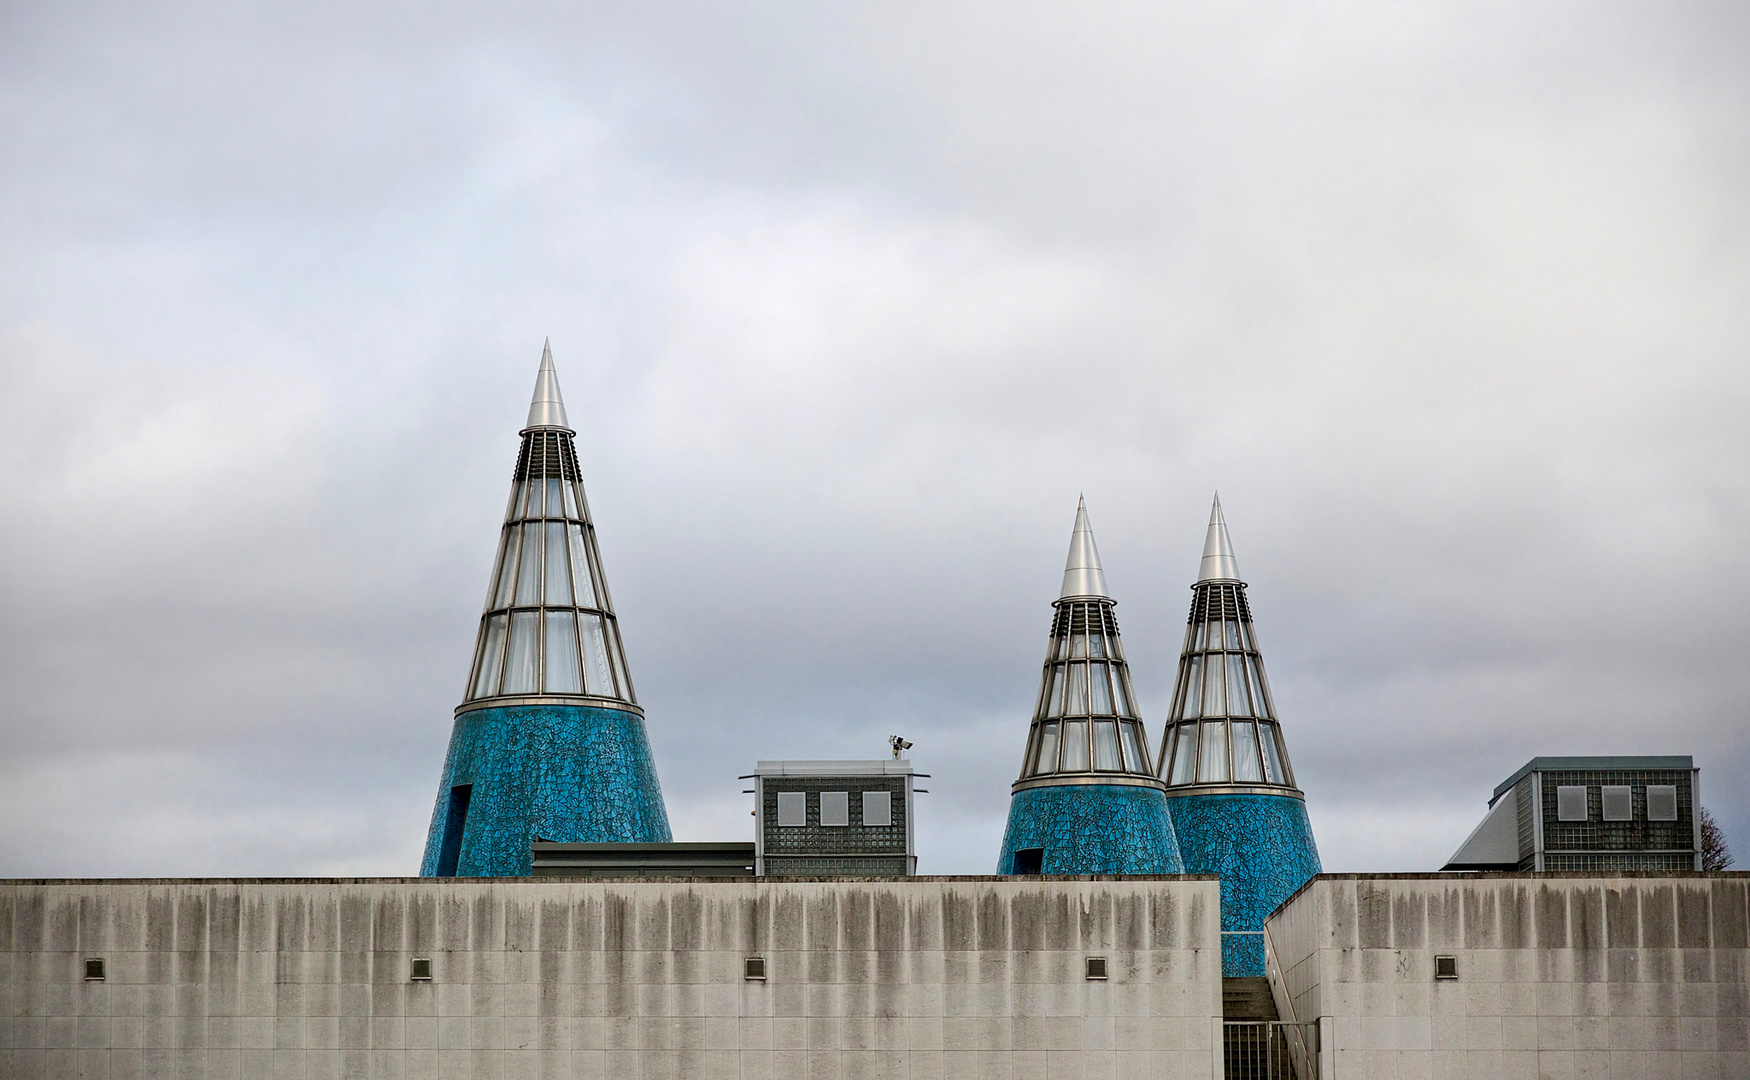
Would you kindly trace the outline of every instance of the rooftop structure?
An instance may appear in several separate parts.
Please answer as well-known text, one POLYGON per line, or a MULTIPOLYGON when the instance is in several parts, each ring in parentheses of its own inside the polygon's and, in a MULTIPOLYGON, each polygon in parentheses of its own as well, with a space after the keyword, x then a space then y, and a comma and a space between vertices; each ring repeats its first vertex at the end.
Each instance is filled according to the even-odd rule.
POLYGON ((513 476, 513 482, 462 705, 458 707, 421 869, 422 876, 495 876, 530 874, 532 842, 667 842, 671 832, 602 566, 569 423, 549 345, 545 346, 513 476))
POLYGON ((1446 864, 1444 871, 1521 871, 1662 872, 1701 869, 1698 807, 1699 773, 1690 756, 1609 756, 1601 757, 1535 757, 1495 788, 1487 815, 1446 864))
POLYGON ((1262 920, 1321 869, 1315 843, 1278 721, 1248 600, 1218 496, 1213 506, 1181 654, 1159 765, 1186 873, 1220 874, 1223 884, 1224 971, 1231 976, 1263 976, 1262 920))
POLYGON ((532 845, 533 877, 636 878, 640 877, 733 878, 754 876, 756 844, 744 841, 721 842, 663 843, 582 843, 576 844, 537 842, 532 845))
POLYGON ((760 761, 750 778, 755 781, 756 809, 755 874, 767 876, 903 876, 915 874, 914 800, 916 774, 909 761, 897 758, 889 760, 760 761))
POLYGON ((1156 874, 1184 872, 1134 693, 1098 551, 1083 500, 1078 506, 1060 597, 1056 602, 1043 671, 1019 776, 1013 785, 1010 812, 998 866, 998 874, 1156 874))

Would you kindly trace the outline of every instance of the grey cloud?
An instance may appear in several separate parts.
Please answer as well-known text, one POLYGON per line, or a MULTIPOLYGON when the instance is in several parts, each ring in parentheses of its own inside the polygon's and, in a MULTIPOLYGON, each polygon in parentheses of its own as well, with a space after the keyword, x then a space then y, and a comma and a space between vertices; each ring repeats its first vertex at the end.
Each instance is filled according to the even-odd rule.
POLYGON ((0 55, 0 494, 11 513, 0 546, 8 873, 408 872, 417 859, 541 338, 551 334, 672 816, 683 837, 746 835, 737 774, 756 757, 873 755, 902 730, 932 779, 924 869, 984 872, 994 856, 1077 493, 1087 492, 1146 712, 1162 718, 1211 489, 1220 486, 1328 868, 1389 870, 1437 866, 1474 823, 1493 784, 1537 752, 1695 752, 1728 831, 1750 837, 1742 652, 1747 244, 1744 17, 1736 7, 1251 5, 1080 9, 1062 5, 892 7, 433 8, 9 9, 0 55))

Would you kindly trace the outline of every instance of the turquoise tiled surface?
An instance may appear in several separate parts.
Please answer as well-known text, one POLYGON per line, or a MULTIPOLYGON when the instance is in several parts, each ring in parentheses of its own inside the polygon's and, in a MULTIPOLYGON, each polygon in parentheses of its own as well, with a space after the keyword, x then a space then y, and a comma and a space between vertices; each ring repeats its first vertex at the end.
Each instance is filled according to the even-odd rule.
POLYGON ((557 705, 493 708, 464 713, 456 719, 421 869, 421 876, 436 876, 453 786, 473 785, 456 876, 525 876, 531 873, 531 842, 536 838, 557 842, 670 842, 671 834, 653 758, 641 717, 622 710, 557 705))
MULTIPOLYGON (((1294 797, 1252 794, 1206 794, 1166 798, 1187 873, 1221 875, 1222 931, 1261 931, 1265 918, 1322 869, 1303 800, 1294 797)), ((1265 974, 1262 939, 1254 936, 1229 936, 1223 938, 1223 969, 1226 976, 1260 976, 1265 974)))
POLYGON ((1131 785, 1077 784, 1023 789, 1013 795, 997 873, 1012 874, 1015 851, 1030 848, 1044 848, 1043 872, 1047 874, 1176 874, 1184 872, 1164 794, 1158 788, 1131 785))

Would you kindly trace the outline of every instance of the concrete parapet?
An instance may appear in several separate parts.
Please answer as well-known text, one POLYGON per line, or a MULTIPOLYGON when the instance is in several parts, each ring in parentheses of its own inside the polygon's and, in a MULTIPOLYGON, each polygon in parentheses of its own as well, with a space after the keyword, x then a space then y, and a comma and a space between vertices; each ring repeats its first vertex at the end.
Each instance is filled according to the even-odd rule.
POLYGON ((1724 873, 1602 876, 1572 874, 1320 875, 1284 904, 1265 923, 1268 974, 1283 1019, 1321 1020, 1327 1031, 1325 1080, 1380 1076, 1750 1076, 1750 874, 1724 873), (1449 957, 1450 972, 1441 972, 1439 957, 1449 957))
POLYGON ((113 1076, 689 1076, 1109 1076, 1209 1077, 1220 1074, 1219 882, 1212 878, 909 878, 872 880, 472 880, 450 879, 67 881, 0 881, 0 1074, 8 1077, 113 1076), (1105 979, 1088 979, 1087 956, 1107 958, 1105 979), (85 960, 103 960, 103 981, 86 981, 85 960), (430 959, 430 981, 414 980, 413 960, 430 959), (748 959, 764 960, 763 978, 749 978, 748 959))

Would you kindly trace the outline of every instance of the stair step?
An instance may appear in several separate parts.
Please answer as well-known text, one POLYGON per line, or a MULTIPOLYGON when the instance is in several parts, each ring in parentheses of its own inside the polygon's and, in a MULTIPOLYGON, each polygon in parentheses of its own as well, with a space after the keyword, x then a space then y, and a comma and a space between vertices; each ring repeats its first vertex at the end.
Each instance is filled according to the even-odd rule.
POLYGON ((1275 1020, 1279 1019, 1268 981, 1266 977, 1223 977, 1223 1017, 1227 1020, 1275 1020))

